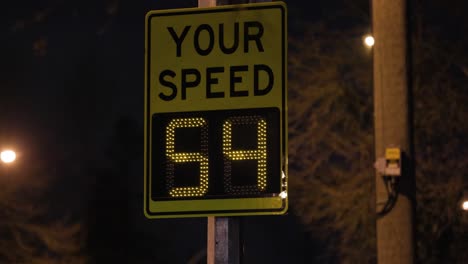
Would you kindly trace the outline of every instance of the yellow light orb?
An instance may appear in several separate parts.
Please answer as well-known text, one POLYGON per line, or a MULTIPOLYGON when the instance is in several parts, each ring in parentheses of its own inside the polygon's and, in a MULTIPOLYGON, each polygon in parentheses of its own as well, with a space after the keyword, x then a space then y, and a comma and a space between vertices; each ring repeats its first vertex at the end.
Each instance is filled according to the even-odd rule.
POLYGON ((2 162, 7 163, 11 163, 15 161, 16 157, 16 153, 14 151, 10 150, 5 150, 0 153, 0 158, 2 162))
POLYGON ((462 209, 466 211, 468 211, 468 200, 466 200, 462 202, 462 209))
POLYGON ((366 46, 370 47, 374 46, 375 42, 374 38, 371 36, 369 35, 364 38, 364 42, 366 46))
POLYGON ((285 191, 283 191, 279 194, 280 198, 285 199, 287 198, 287 192, 285 191))

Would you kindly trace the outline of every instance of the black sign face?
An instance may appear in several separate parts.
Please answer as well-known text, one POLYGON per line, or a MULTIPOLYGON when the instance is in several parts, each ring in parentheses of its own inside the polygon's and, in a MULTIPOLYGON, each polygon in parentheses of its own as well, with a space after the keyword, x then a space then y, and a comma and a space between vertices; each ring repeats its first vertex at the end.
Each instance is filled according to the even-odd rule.
POLYGON ((276 195, 280 194, 280 171, 278 166, 281 162, 279 144, 279 111, 275 108, 264 108, 262 109, 224 110, 214 111, 175 113, 162 113, 154 114, 152 118, 153 131, 152 154, 152 199, 156 201, 172 199, 199 199, 239 197, 260 197, 276 195))

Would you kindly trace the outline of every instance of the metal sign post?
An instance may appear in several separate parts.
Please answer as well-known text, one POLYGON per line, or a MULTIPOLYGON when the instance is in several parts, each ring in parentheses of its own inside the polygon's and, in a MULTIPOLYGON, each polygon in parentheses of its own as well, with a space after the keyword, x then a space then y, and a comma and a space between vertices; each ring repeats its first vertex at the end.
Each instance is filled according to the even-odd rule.
MULTIPOLYGON (((207 216, 207 264, 226 263, 231 263, 236 264, 240 263, 240 257, 242 253, 239 250, 241 246, 239 222, 239 218, 227 217, 221 217, 207 216)), ((218 5, 223 5, 222 0, 198 0, 198 7, 212 7, 218 5)))
POLYGON ((266 1, 199 0, 199 8, 148 11, 145 23, 145 114, 144 213, 147 218, 208 217, 208 263, 239 263, 242 254, 239 242, 239 216, 284 214, 288 209, 287 177, 287 45, 286 6, 282 2, 251 4, 246 3, 266 1))
MULTIPOLYGON (((220 217, 208 216, 207 263, 210 264, 232 263, 235 264, 241 263, 243 252, 243 247, 241 238, 240 217, 220 217)), ((212 0, 198 0, 198 7, 204 6, 207 7, 226 4, 235 4, 230 2, 236 2, 237 5, 244 1, 212 0)), ((246 2, 269 2, 270 0, 261 1, 263 0, 252 0, 246 2)))
MULTIPOLYGON (((220 264, 229 263, 236 264, 241 263, 243 251, 242 242, 240 238, 241 231, 240 228, 240 217, 219 217, 209 216, 207 219, 207 264, 220 264)), ((199 7, 207 7, 225 4, 231 4, 230 1, 217 0, 199 0, 199 7)), ((257 1, 254 0, 250 2, 267 2, 262 0, 257 1)), ((242 2, 233 0, 232 2, 242 2)))

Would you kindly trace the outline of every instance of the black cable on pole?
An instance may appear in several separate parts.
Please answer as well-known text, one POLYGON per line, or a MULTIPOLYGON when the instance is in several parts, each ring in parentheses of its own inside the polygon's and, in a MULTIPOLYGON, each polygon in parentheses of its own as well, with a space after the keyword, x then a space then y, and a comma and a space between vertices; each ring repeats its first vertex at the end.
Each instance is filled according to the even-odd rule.
POLYGON ((380 211, 376 213, 378 219, 388 214, 394 207, 398 199, 398 195, 399 193, 397 188, 398 182, 398 178, 395 177, 383 176, 384 183, 387 191, 387 200, 381 211, 380 211))

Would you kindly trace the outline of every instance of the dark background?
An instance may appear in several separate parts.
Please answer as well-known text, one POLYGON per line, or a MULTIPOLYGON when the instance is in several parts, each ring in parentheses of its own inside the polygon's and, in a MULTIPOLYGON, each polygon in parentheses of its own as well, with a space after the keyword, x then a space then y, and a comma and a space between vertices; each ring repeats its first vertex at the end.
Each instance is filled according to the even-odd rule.
MULTIPOLYGON (((20 217, 16 222, 26 221, 53 226, 56 220, 80 224, 80 250, 72 256, 85 256, 84 263, 205 263, 207 222, 205 218, 147 220, 143 214, 144 25, 147 11, 196 6, 196 1, 172 1, 88 0, 82 1, 45 0, 41 1, 11 1, 2 4, 0 19, 0 148, 18 149, 18 161, 12 166, 1 166, 1 199, 11 186, 14 197, 1 207, 19 208, 24 200, 29 207, 46 208, 40 219, 20 217)), ((315 190, 301 189, 286 216, 254 216, 241 218, 245 263, 345 263, 336 252, 343 245, 338 243, 343 233, 325 228, 329 222, 339 221, 332 217, 313 222, 302 208, 313 207, 315 190)), ((426 112, 417 107, 420 103, 426 106, 426 98, 440 98, 441 104, 429 102, 430 107, 449 121, 453 112, 460 113, 467 101, 452 98, 465 98, 468 62, 466 52, 450 53, 466 48, 466 3, 462 1, 410 1, 411 30, 430 25, 422 32, 422 46, 434 39, 440 40, 436 53, 420 62, 428 68, 419 68, 422 83, 434 84, 436 77, 450 84, 456 80, 462 92, 450 98, 444 85, 426 90, 415 105, 416 114, 426 112), (444 65, 445 59, 452 62, 444 65)), ((306 53, 316 47, 314 43, 328 41, 336 43, 345 32, 354 32, 354 46, 362 45, 361 36, 371 31, 368 1, 312 1, 288 0, 288 30, 291 54, 306 53), (319 32, 333 30, 336 40, 322 39, 320 34, 309 34, 315 30, 319 32), (300 46, 306 37, 308 41, 306 47, 300 46)), ((435 147, 422 153, 421 160, 435 160, 434 164, 450 164, 448 169, 420 168, 426 176, 435 173, 444 179, 446 171, 461 172, 460 186, 466 183, 467 162, 448 163, 453 159, 466 156, 466 130, 458 130, 467 116, 461 116, 449 126, 440 125, 429 130, 424 124, 416 128, 426 131, 418 146, 444 145, 443 151, 435 147), (462 138, 456 145, 443 144, 452 138, 462 138), (445 150, 455 150, 442 158, 437 155, 445 150), (444 136, 438 136, 436 127, 446 129, 444 136)), ((441 259, 462 254, 447 251, 435 252, 455 239, 461 248, 467 245, 466 224, 443 204, 444 212, 456 219, 439 217, 440 211, 434 210, 433 218, 423 221, 429 229, 437 230, 438 244, 418 254, 436 259, 433 263, 444 263, 441 259), (433 221, 438 218, 445 219, 440 228, 433 221), (459 225, 451 229, 452 220, 459 225)), ((296 161, 308 153, 296 153, 289 164, 294 178, 307 169, 296 161)), ((369 255, 372 260, 375 253, 366 250, 358 234, 350 240, 358 249, 352 248, 356 255, 369 255)), ((338 72, 344 83, 352 83, 351 69, 343 67, 338 72)), ((7 245, 2 248, 12 251, 17 249, 14 237, 2 236, 7 245)), ((12 229, 16 220, 1 219, 0 228, 12 229)), ((312 83, 290 78, 290 82, 305 88, 312 83)), ((325 58, 307 61, 307 67, 315 67, 325 58)), ((336 155, 330 160, 334 164, 342 164, 344 158, 336 155)), ((427 231, 420 232, 419 241, 430 240, 427 231)), ((367 126, 371 126, 372 114, 363 114, 367 126)), ((334 48, 320 46, 323 55, 334 48)), ((441 201, 449 190, 436 193, 441 201)), ((425 115, 417 125, 432 120, 425 115)), ((8 258, 0 249, 0 262, 8 258)), ((43 263, 72 263, 49 260, 43 263)), ((371 70, 363 67, 365 74, 371 76, 371 70)), ((290 187, 290 195, 295 195, 296 189, 290 187)), ((59 253, 50 253, 48 257, 55 258, 59 253)), ((337 193, 351 191, 338 188, 337 193)), ((325 123, 333 118, 328 117, 321 121, 325 123)), ((366 228, 357 224, 357 231, 366 228)), ((289 105, 300 104, 289 100, 289 105)), ((313 122, 303 117, 312 127, 313 122)), ((321 101, 310 105, 326 104, 321 101)), ((351 107, 348 112, 359 111, 351 107)), ((313 142, 314 137, 309 137, 307 141, 313 142)), ((420 193, 430 192, 424 188, 420 193)))
MULTIPOLYGON (((0 107, 2 145, 11 146, 21 151, 14 173, 20 174, 28 168, 20 167, 37 164, 45 175, 43 179, 25 179, 25 182, 47 180, 48 190, 44 200, 51 214, 60 216, 65 214, 74 219, 85 219, 88 235, 86 247, 97 263, 146 263, 144 259, 155 259, 162 263, 186 263, 206 248, 206 218, 147 220, 143 214, 143 156, 143 116, 144 18, 147 11, 152 10, 197 6, 197 1, 70 1, 10 1, 2 8, 1 71, 1 100, 0 107)), ((246 263, 300 263, 316 250, 311 239, 292 214, 281 216, 246 217, 242 219, 246 263)))

